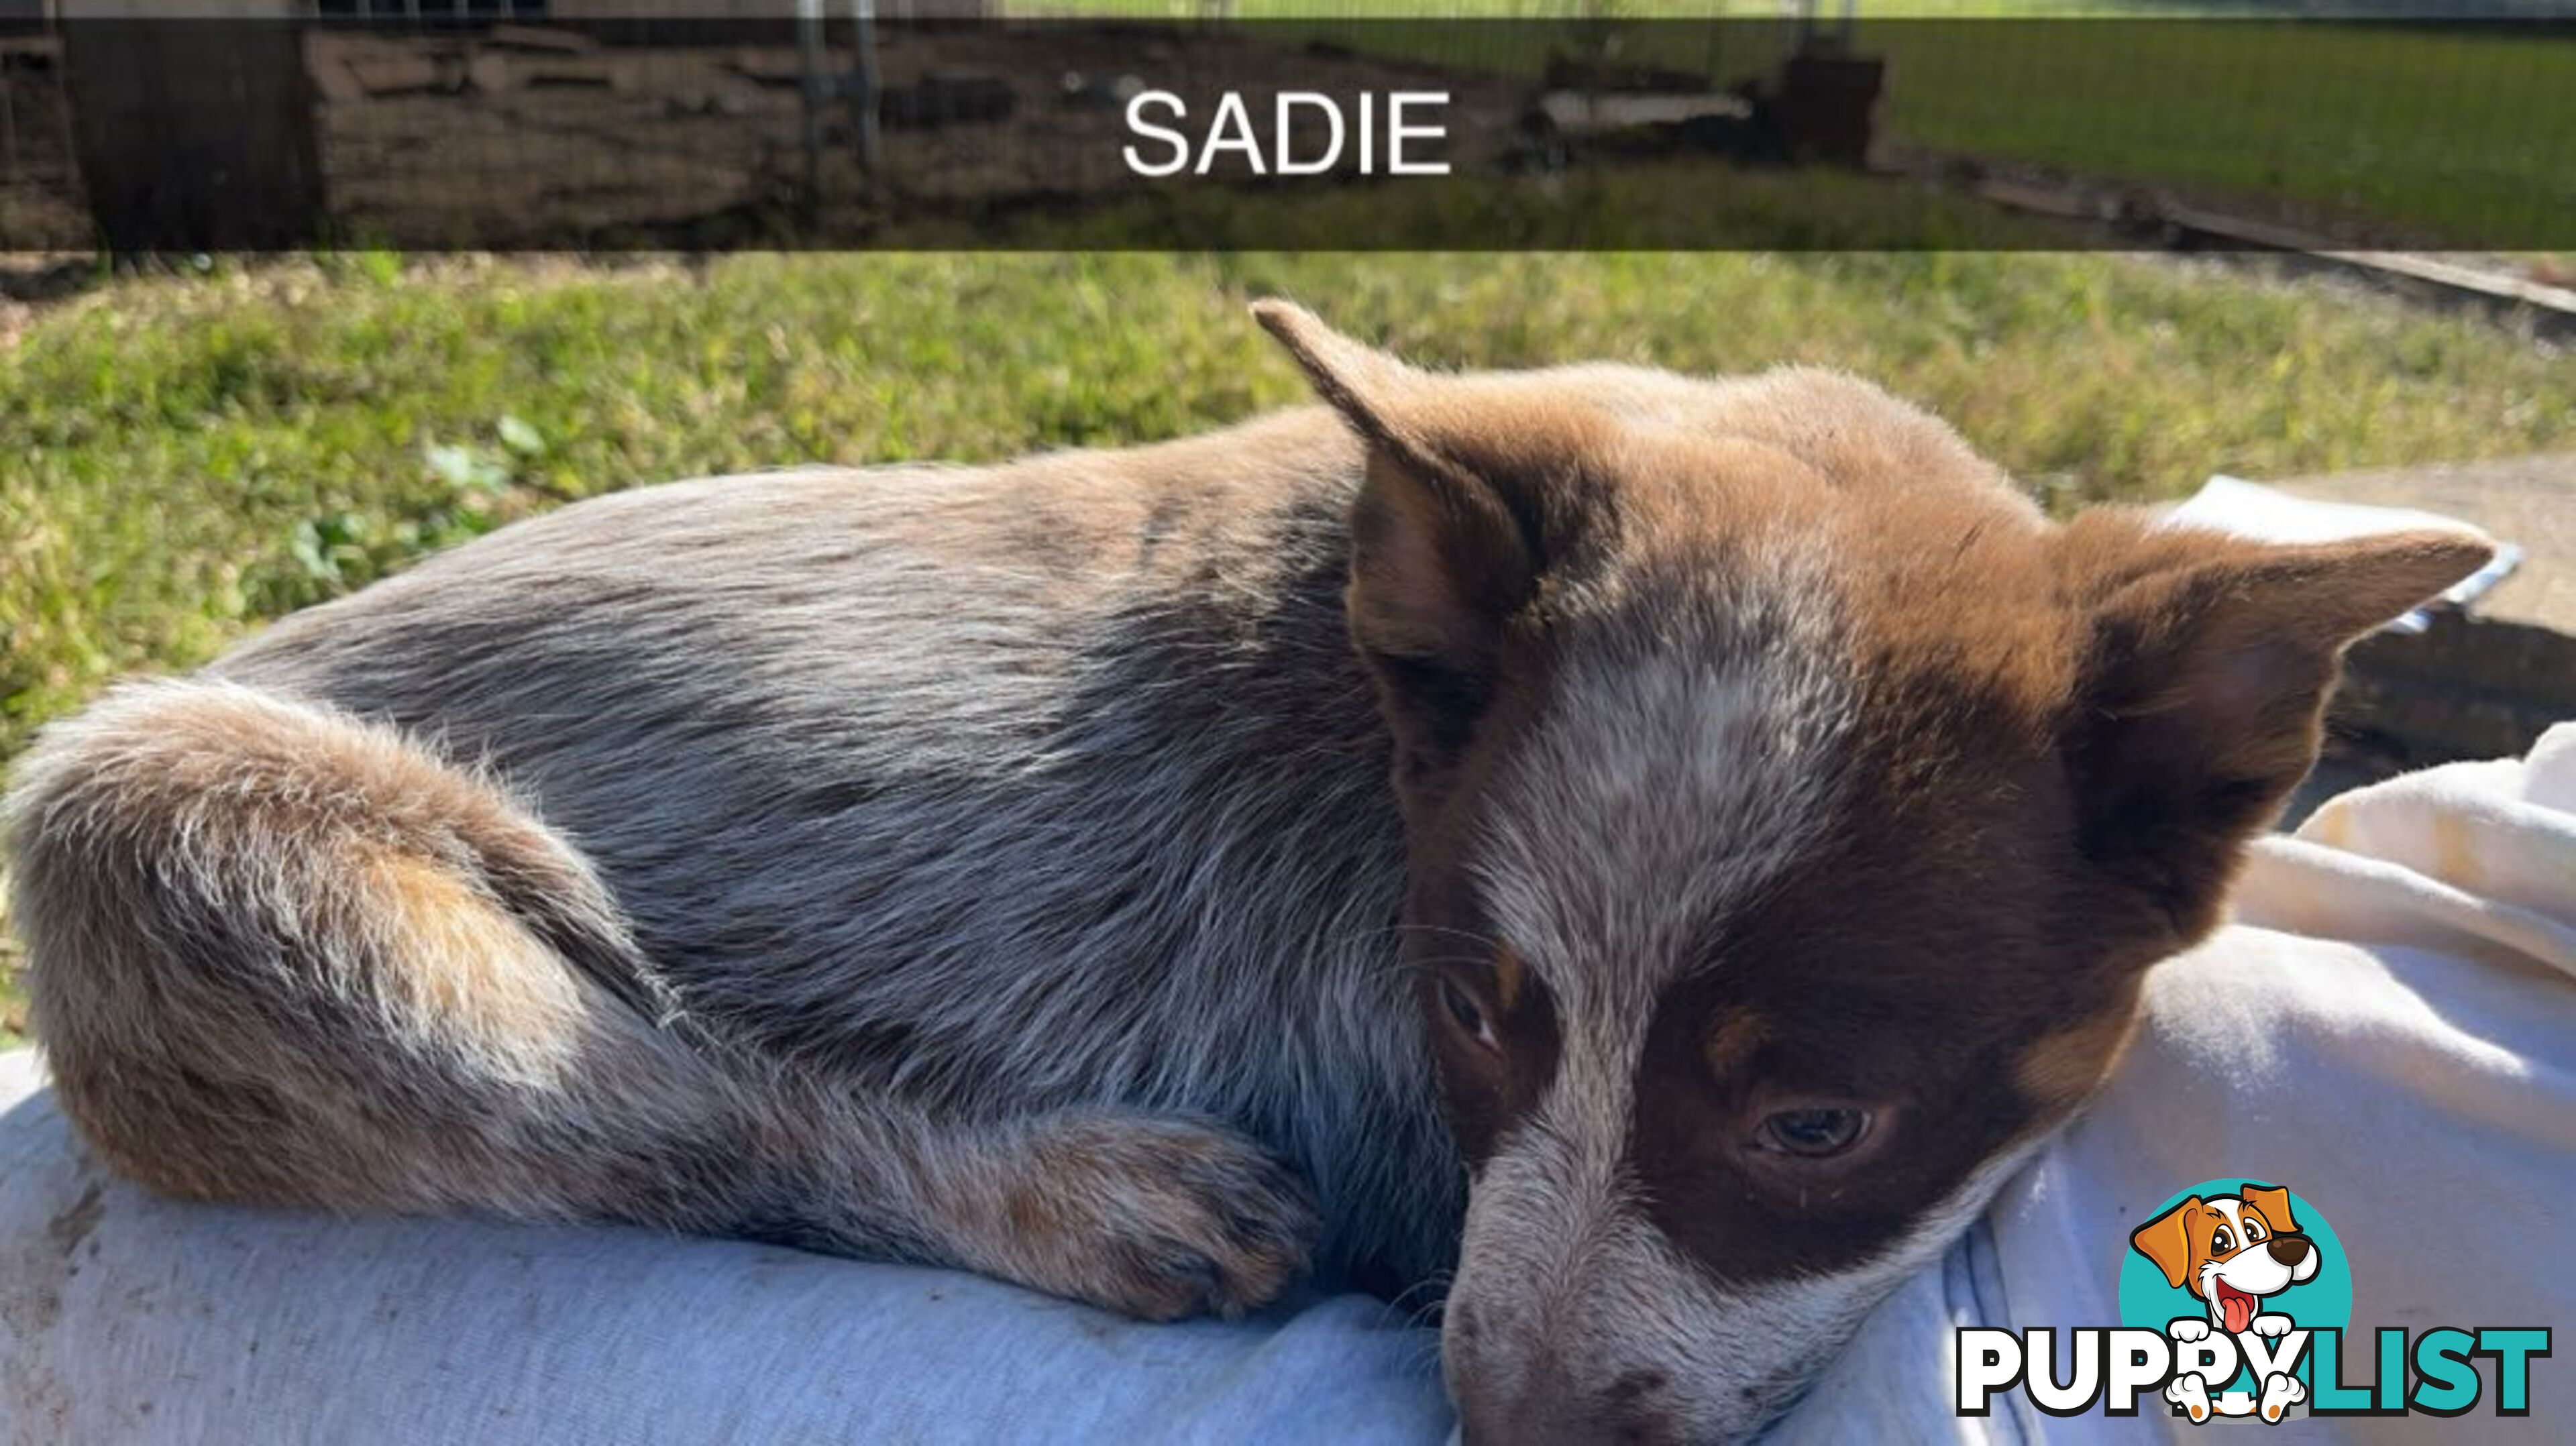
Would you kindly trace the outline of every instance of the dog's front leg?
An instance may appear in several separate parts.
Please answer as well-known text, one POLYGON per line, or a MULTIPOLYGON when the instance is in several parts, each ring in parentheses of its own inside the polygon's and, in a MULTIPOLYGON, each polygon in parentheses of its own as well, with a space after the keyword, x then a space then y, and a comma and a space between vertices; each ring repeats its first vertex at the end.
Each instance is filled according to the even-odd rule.
POLYGON ((1312 1195, 1301 1179, 1246 1138, 1214 1125, 1156 1116, 1085 1111, 1040 1118, 976 1150, 978 1185, 989 1172, 989 1189, 961 1188, 979 1267, 1035 1287, 1147 1319, 1171 1319, 1208 1312, 1233 1316, 1268 1303, 1308 1268, 1318 1227, 1312 1195))
POLYGON ((950 1125, 886 1101, 796 1111, 781 1123, 799 1141, 787 1151, 810 1162, 798 1175, 808 1199, 781 1202, 785 1219, 822 1228, 807 1242, 864 1256, 892 1255, 962 1267, 1143 1319, 1169 1320, 1205 1313, 1233 1316, 1268 1303, 1307 1270, 1319 1226, 1311 1192, 1297 1175, 1250 1140, 1213 1122, 1117 1110, 1075 1110, 992 1124, 950 1125), (835 1219, 850 1206, 851 1238, 836 1240, 835 1219))

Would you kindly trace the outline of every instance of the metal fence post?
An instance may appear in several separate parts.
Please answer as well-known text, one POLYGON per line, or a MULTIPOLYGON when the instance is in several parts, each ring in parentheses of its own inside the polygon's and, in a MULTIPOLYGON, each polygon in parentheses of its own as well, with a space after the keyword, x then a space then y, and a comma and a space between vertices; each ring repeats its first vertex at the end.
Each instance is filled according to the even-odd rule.
POLYGON ((864 180, 872 189, 878 177, 880 158, 879 117, 880 78, 877 64, 874 0, 851 0, 851 15, 855 34, 852 68, 846 86, 859 167, 864 180))

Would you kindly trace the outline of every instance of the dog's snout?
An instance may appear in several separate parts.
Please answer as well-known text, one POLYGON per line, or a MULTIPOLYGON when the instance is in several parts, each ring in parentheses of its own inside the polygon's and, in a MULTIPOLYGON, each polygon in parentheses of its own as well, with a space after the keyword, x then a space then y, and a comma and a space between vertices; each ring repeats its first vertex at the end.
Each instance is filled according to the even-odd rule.
POLYGON ((1591 1446, 1595 1443, 1616 1443, 1620 1446, 1682 1446, 1692 1438, 1682 1422, 1668 1410, 1664 1397, 1671 1380, 1662 1370, 1639 1367, 1617 1372, 1604 1386, 1586 1382, 1583 1372, 1567 1364, 1554 1345, 1543 1343, 1509 1370, 1490 1370, 1480 1347, 1482 1322, 1472 1307, 1453 1300, 1449 1318, 1449 1383, 1460 1412, 1461 1435, 1466 1446, 1591 1446))
POLYGON ((2267 1243, 2267 1251, 2273 1260, 2283 1266, 2294 1268, 2304 1261, 2313 1247, 2311 1241, 2300 1235, 2285 1234, 2273 1236, 2267 1243))

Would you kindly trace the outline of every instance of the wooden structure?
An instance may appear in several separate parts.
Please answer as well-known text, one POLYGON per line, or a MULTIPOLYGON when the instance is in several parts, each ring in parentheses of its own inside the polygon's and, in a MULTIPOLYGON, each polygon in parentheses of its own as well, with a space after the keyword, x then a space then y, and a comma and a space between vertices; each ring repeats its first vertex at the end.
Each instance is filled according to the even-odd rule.
POLYGON ((129 18, 130 7, 99 0, 64 0, 61 55, 77 159, 101 242, 114 251, 289 249, 324 240, 324 183, 302 27, 289 0, 227 6, 225 19, 186 20, 129 18))

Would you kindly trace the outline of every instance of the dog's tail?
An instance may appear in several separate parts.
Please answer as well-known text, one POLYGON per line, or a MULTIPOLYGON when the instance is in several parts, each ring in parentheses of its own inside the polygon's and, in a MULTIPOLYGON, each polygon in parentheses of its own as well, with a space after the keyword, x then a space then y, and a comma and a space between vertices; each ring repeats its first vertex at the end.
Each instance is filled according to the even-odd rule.
POLYGON ((13 916, 30 949, 30 1013, 66 1111, 97 1149, 127 1172, 178 1195, 399 1208, 474 1206, 540 1214, 593 1212, 606 1187, 602 1140, 634 1141, 645 1118, 664 1149, 721 1149, 728 1131, 711 1063, 670 1025, 678 1011, 584 859, 502 788, 385 727, 226 683, 195 681, 131 686, 45 736, 23 761, 5 815, 13 862, 13 916))

